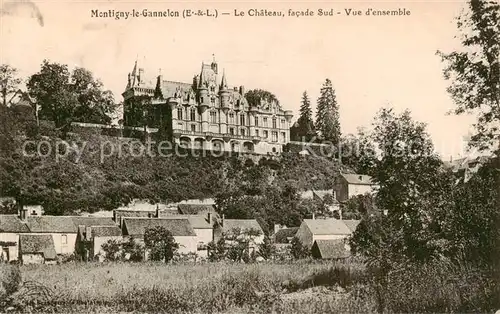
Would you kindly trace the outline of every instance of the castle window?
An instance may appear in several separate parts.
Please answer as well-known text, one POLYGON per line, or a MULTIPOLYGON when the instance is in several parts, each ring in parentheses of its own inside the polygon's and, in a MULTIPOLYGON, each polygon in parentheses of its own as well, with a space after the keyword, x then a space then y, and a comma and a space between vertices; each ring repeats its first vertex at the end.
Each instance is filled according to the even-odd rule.
POLYGON ((281 140, 282 142, 286 142, 286 133, 285 132, 281 132, 281 140))
POLYGON ((229 133, 230 135, 234 135, 234 128, 230 127, 232 128, 229 128, 229 133))
POLYGON ((192 132, 196 132, 196 125, 195 124, 191 124, 191 130, 192 132))
POLYGON ((276 118, 273 118, 272 121, 272 128, 277 128, 276 118))
POLYGON ((246 130, 245 129, 241 129, 241 135, 245 136, 246 134, 246 130))
POLYGON ((204 97, 200 97, 200 102, 203 103, 204 103, 204 97))
POLYGON ((266 138, 267 140, 268 136, 268 131, 266 130, 263 131, 264 138, 266 138))
POLYGON ((255 134, 258 138, 259 134, 259 130, 257 130, 259 129, 255 130, 255 134))
POLYGON ((229 113, 229 123, 231 124, 235 124, 234 117, 234 113, 229 113))
POLYGON ((278 133, 275 131, 273 131, 272 134, 272 140, 273 142, 277 142, 278 140, 278 133))
POLYGON ((268 121, 267 117, 264 117, 263 120, 263 125, 264 127, 268 127, 268 121))
POLYGON ((281 124, 282 128, 285 128, 285 119, 281 119, 281 124))
POLYGON ((215 98, 211 98, 211 101, 212 105, 215 105, 215 98))
POLYGON ((259 126, 259 118, 257 117, 255 117, 255 126, 259 126))
POLYGON ((245 124, 245 117, 242 113, 242 115, 240 115, 240 123, 243 127, 245 124))
POLYGON ((182 108, 178 108, 177 111, 177 115, 179 120, 182 120, 183 118, 183 110, 182 108))
POLYGON ((196 111, 193 107, 190 111, 190 117, 191 121, 196 121, 196 111))
POLYGON ((215 87, 213 86, 210 87, 211 92, 215 92, 215 87))
POLYGON ((211 123, 215 123, 213 124, 217 123, 217 113, 215 111, 211 111, 210 113, 211 123))

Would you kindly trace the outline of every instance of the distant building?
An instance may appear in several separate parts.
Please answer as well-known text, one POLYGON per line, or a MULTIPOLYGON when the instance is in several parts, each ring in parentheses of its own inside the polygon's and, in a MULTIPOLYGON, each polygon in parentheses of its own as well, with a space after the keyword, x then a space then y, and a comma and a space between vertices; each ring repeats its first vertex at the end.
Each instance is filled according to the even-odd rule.
POLYGON ((299 227, 286 227, 278 230, 274 233, 272 237, 273 243, 278 244, 290 244, 293 238, 296 234, 299 228, 299 227))
POLYGON ((53 264, 57 263, 57 254, 55 248, 54 241, 52 236, 47 234, 23 234, 19 236, 20 258, 22 264, 53 264))
POLYGON ((77 241, 77 245, 82 244, 84 245, 88 243, 88 245, 83 247, 84 249, 88 249, 88 252, 83 251, 81 252, 85 255, 84 259, 86 260, 90 259, 91 260, 99 256, 101 262, 104 256, 104 252, 102 249, 103 244, 110 240, 114 240, 118 241, 122 240, 122 234, 121 229, 117 226, 113 225, 95 226, 88 226, 80 225, 78 230, 77 241))
POLYGON ((147 229, 158 227, 162 227, 171 232, 171 233, 175 240, 179 245, 179 253, 197 253, 197 236, 188 219, 148 218, 124 218, 122 224, 122 236, 129 236, 139 241, 144 241, 144 235, 147 229))
POLYGON ((478 171, 481 166, 485 164, 490 160, 491 156, 482 155, 484 156, 470 157, 465 157, 457 159, 444 162, 445 167, 452 170, 454 173, 463 178, 466 183, 472 176, 474 174, 478 171))
POLYGON ((29 233, 29 229, 26 224, 22 222, 17 215, 0 215, 0 246, 2 261, 9 262, 18 260, 19 236, 20 234, 29 233))
POLYGON ((224 217, 214 226, 214 241, 216 242, 225 235, 231 235, 238 231, 242 233, 247 233, 251 231, 259 234, 248 238, 249 244, 250 253, 256 251, 259 244, 261 244, 264 240, 264 232, 262 228, 258 222, 254 219, 225 219, 224 217))
POLYGON ((147 127, 158 129, 165 139, 189 148, 202 149, 218 151, 230 151, 262 154, 273 153, 280 153, 284 144, 288 143, 292 112, 283 109, 278 102, 261 99, 261 103, 249 105, 245 97, 245 90, 244 86, 230 87, 225 72, 221 73, 215 60, 210 64, 202 63, 200 74, 194 77, 192 82, 181 82, 165 80, 161 74, 156 78, 156 84, 148 82, 145 78, 144 70, 135 63, 132 71, 128 76, 128 83, 123 94, 124 100, 124 124, 131 127, 147 127), (145 126, 143 122, 146 118, 147 122, 145 126))
POLYGON ((347 237, 351 235, 352 233, 351 229, 341 220, 331 218, 327 219, 305 219, 300 226, 295 236, 302 242, 302 244, 310 248, 316 240, 329 240, 342 239, 347 237))
POLYGON ((375 192, 378 187, 377 183, 374 183, 371 177, 367 175, 355 174, 349 174, 341 173, 338 182, 336 182, 337 198, 338 202, 343 202, 356 195, 362 195, 367 193, 371 193, 375 192))

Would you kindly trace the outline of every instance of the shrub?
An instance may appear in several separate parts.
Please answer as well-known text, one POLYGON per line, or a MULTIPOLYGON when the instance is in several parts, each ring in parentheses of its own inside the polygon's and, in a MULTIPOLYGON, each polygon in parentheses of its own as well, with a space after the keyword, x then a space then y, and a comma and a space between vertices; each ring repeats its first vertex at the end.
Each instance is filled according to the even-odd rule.
POLYGON ((4 300, 18 290, 20 286, 21 282, 21 274, 19 269, 17 266, 5 264, 0 264, 0 301, 4 300))

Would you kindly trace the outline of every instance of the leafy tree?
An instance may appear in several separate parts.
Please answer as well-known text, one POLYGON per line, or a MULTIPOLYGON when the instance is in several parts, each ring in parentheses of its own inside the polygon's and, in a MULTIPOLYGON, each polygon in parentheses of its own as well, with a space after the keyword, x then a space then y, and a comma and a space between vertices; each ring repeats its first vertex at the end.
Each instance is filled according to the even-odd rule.
POLYGON ((279 105, 279 101, 276 96, 272 93, 268 91, 260 89, 256 89, 252 90, 249 90, 249 91, 245 93, 245 98, 250 106, 260 106, 261 99, 262 100, 269 102, 275 102, 279 105))
POLYGON ((267 260, 271 259, 274 255, 276 250, 271 240, 268 236, 265 236, 263 242, 258 245, 258 250, 257 254, 265 260, 267 260))
POLYGON ((314 123, 312 117, 312 110, 310 100, 308 95, 306 91, 304 91, 302 98, 300 110, 300 115, 297 121, 297 125, 298 124, 295 136, 298 140, 303 141, 301 140, 309 141, 313 139, 316 135, 314 123))
POLYGON ((131 237, 130 236, 127 240, 122 242, 122 259, 124 259, 124 261, 127 257, 129 261, 135 262, 139 262, 143 260, 144 258, 144 246, 142 245, 131 237))
POLYGON ((101 247, 105 254, 105 258, 110 261, 115 261, 119 258, 118 253, 120 252, 121 248, 121 242, 115 239, 111 239, 103 243, 101 247))
POLYGON ((341 135, 339 117, 338 106, 335 93, 330 79, 326 79, 321 89, 317 103, 316 124, 316 130, 320 132, 320 135, 323 140, 331 142, 334 146, 340 144, 340 137, 341 135))
POLYGON ((146 248, 150 250, 151 259, 155 261, 159 261, 163 260, 166 264, 172 259, 175 253, 179 249, 179 244, 175 242, 174 238, 170 231, 161 226, 157 226, 146 230, 144 236, 144 240, 146 248))
POLYGON ((487 1, 469 0, 467 4, 469 9, 456 19, 460 35, 462 49, 448 54, 438 51, 438 52, 446 66, 443 71, 445 79, 452 81, 448 90, 456 105, 455 114, 471 113, 477 113, 478 120, 475 126, 477 132, 471 139, 471 144, 482 149, 487 148, 494 144, 499 145, 500 127, 500 16, 500 5, 495 1, 487 1))
POLYGON ((355 219, 359 220, 366 216, 375 215, 380 215, 381 211, 376 207, 375 200, 372 194, 366 194, 362 195, 356 195, 350 198, 341 205, 342 215, 343 219, 355 219))
POLYGON ((368 133, 364 129, 359 129, 356 135, 351 134, 343 138, 339 154, 342 164, 346 165, 353 169, 357 173, 369 173, 371 169, 375 166, 377 156, 374 144, 368 133))
POLYGON ((310 256, 310 250, 302 244, 302 243, 298 238, 294 237, 291 242, 290 253, 294 259, 301 259, 310 256))
POLYGON ((7 64, 0 64, 0 95, 2 99, 2 103, 5 108, 8 102, 8 98, 11 94, 15 93, 18 89, 19 84, 21 83, 21 79, 17 77, 18 73, 17 69, 7 64))
POLYGON ((226 241, 224 237, 222 237, 216 242, 211 241, 208 245, 208 259, 213 262, 223 260, 226 256, 227 252, 226 245, 225 241, 226 241))

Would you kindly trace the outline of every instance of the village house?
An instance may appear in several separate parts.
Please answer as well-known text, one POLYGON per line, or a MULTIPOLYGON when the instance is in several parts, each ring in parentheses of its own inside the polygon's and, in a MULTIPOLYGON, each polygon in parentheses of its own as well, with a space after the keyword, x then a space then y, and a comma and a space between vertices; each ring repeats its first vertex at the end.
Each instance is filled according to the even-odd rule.
POLYGON ((362 195, 375 192, 378 187, 378 185, 374 183, 371 177, 367 175, 355 174, 349 174, 341 173, 340 177, 336 183, 337 199, 340 202, 346 201, 353 196, 358 195, 362 195))
POLYGON ((348 258, 350 255, 350 247, 346 243, 345 239, 331 239, 327 240, 315 240, 312 246, 311 250, 311 254, 313 258, 320 259, 330 259, 335 260, 348 258))
POLYGON ((19 237, 19 248, 20 252, 19 257, 22 264, 57 264, 57 255, 54 243, 53 237, 49 234, 21 234, 19 237))
POLYGON ((309 190, 301 192, 300 195, 301 199, 306 200, 311 200, 317 203, 318 205, 323 207, 328 210, 329 213, 340 212, 340 203, 338 202, 335 190, 331 189, 327 190, 309 190))
POLYGON ((316 240, 325 240, 342 239, 347 237, 351 235, 352 233, 351 229, 345 224, 343 220, 328 218, 330 219, 305 219, 300 226, 295 236, 300 240, 303 245, 307 247, 311 247, 316 240))
POLYGON ((8 262, 14 261, 18 260, 18 256, 19 254, 18 250, 19 246, 19 235, 25 233, 30 233, 27 225, 21 221, 17 215, 0 215, 0 239, 1 261, 8 262))
POLYGON ((117 226, 113 225, 109 225, 105 226, 92 226, 86 227, 80 225, 78 235, 77 242, 85 246, 84 249, 89 250, 83 254, 85 254, 84 260, 91 260, 97 257, 102 261, 104 256, 104 252, 102 249, 103 244, 110 240, 114 240, 118 241, 122 240, 122 233, 121 229, 117 226))
POLYGON ((124 237, 129 236, 140 242, 144 242, 144 235, 147 229, 158 227, 162 227, 171 232, 174 239, 179 245, 178 253, 197 253, 197 244, 198 239, 196 234, 188 219, 152 218, 124 218, 122 224, 121 230, 124 237))
POLYGON ((258 222, 254 219, 227 219, 223 216, 221 220, 216 223, 214 227, 214 241, 217 242, 221 237, 229 235, 229 236, 233 235, 241 237, 246 237, 249 242, 249 252, 251 253, 256 251, 259 244, 261 244, 264 240, 264 233, 262 228, 258 222))

